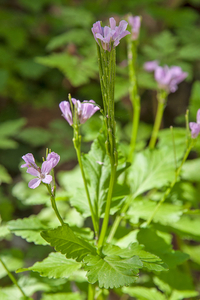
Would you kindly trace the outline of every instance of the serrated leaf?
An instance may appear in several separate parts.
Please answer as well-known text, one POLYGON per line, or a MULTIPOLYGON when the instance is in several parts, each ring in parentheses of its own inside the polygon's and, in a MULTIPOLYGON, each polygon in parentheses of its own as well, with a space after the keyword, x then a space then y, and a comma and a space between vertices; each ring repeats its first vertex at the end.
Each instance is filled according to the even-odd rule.
POLYGON ((67 258, 73 258, 77 260, 78 261, 82 261, 82 260, 86 255, 91 254, 96 254, 96 249, 87 242, 81 238, 77 237, 67 224, 62 225, 64 226, 59 226, 58 228, 44 231, 40 235, 52 246, 58 251, 66 255, 67 258))
POLYGON ((98 281, 99 283, 99 287, 108 289, 109 288, 117 288, 121 286, 128 285, 136 281, 138 277, 139 268, 141 268, 143 263, 139 260, 137 256, 130 258, 122 258, 116 255, 106 256, 102 258, 98 256, 89 255, 83 259, 86 264, 85 270, 88 270, 87 275, 89 282, 93 284, 98 281))
POLYGON ((167 298, 159 291, 154 288, 138 287, 124 287, 123 290, 123 292, 133 297, 136 297, 136 299, 141 300, 167 300, 167 298))
POLYGON ((112 245, 106 245, 103 249, 103 253, 106 255, 117 255, 123 258, 129 258, 134 256, 138 256, 140 260, 141 260, 143 264, 143 268, 144 268, 150 271, 154 270, 155 271, 167 271, 167 267, 163 264, 162 260, 157 256, 151 253, 147 252, 143 249, 145 247, 142 245, 137 244, 139 243, 131 243, 127 248, 121 249, 120 247, 112 245))
POLYGON ((41 300, 82 300, 84 299, 83 295, 82 295, 77 292, 72 292, 74 293, 61 293, 51 294, 47 294, 42 296, 41 300))
POLYGON ((36 217, 34 216, 30 216, 32 217, 21 219, 13 220, 8 222, 8 229, 16 235, 21 237, 25 239, 29 242, 34 242, 35 244, 42 245, 47 245, 47 242, 40 236, 40 232, 48 228, 45 224, 36 217))
POLYGON ((134 161, 132 165, 128 170, 128 183, 130 184, 131 188, 134 198, 139 195, 153 188, 160 188, 170 183, 174 178, 175 174, 175 170, 173 154, 169 149, 156 149, 152 151, 147 149, 142 152, 135 155, 134 161))
POLYGON ((71 259, 66 259, 66 257, 60 253, 50 253, 50 255, 45 259, 41 262, 37 262, 31 267, 17 270, 17 273, 26 271, 30 271, 39 272, 41 276, 43 276, 51 278, 67 278, 70 276, 81 267, 81 264, 71 259))

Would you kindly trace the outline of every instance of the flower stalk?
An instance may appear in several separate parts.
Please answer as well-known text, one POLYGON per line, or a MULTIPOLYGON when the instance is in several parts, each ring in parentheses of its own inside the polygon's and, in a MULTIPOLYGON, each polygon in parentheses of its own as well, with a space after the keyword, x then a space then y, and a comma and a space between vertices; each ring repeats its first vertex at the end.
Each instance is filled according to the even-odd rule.
POLYGON ((159 90, 157 94, 158 104, 156 115, 156 116, 152 133, 151 138, 149 143, 149 147, 150 149, 154 149, 156 142, 158 134, 162 119, 165 106, 167 95, 166 91, 164 90, 159 90))
POLYGON ((129 90, 130 98, 133 108, 133 114, 132 133, 131 137, 130 150, 128 160, 130 162, 132 161, 132 157, 135 149, 138 130, 140 115, 140 98, 138 94, 137 83, 135 68, 135 66, 137 55, 137 40, 132 40, 129 35, 128 40, 128 56, 129 76, 130 85, 129 90))

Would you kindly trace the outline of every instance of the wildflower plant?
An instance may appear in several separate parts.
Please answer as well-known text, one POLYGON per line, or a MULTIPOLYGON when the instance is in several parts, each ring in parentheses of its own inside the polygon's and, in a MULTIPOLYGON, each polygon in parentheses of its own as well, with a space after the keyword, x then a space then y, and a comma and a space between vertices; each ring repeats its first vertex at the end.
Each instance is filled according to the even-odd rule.
MULTIPOLYGON (((200 211, 191 211, 189 205, 180 205, 181 199, 171 196, 176 194, 176 185, 181 189, 181 172, 191 150, 195 145, 200 129, 200 109, 197 113, 197 122, 189 122, 189 112, 186 113, 186 128, 182 132, 181 139, 172 128, 159 137, 159 129, 168 94, 177 90, 178 84, 186 78, 187 74, 179 67, 160 67, 158 61, 148 62, 144 65, 146 70, 155 72, 155 79, 158 84, 158 109, 152 134, 149 145, 139 153, 135 151, 140 117, 140 100, 136 72, 137 51, 141 21, 140 17, 128 16, 128 22, 121 20, 118 27, 114 18, 109 19, 110 26, 102 27, 100 20, 93 24, 92 31, 97 48, 100 82, 103 104, 102 109, 98 104, 98 99, 80 101, 68 95, 68 101, 63 101, 58 105, 67 125, 73 127, 73 143, 79 165, 75 169, 55 178, 54 172, 60 160, 59 154, 47 150, 46 157, 39 168, 32 153, 21 156, 24 161, 20 168, 27 168, 27 173, 35 177, 27 185, 34 191, 40 188, 47 188, 48 196, 57 220, 45 220, 47 205, 40 215, 8 222, 8 230, 36 244, 49 245, 55 249, 43 261, 19 268, 17 272, 31 271, 39 273, 41 277, 46 277, 39 287, 44 289, 42 300, 71 299, 108 300, 111 289, 123 299, 134 297, 139 300, 147 299, 174 300, 196 297, 198 293, 188 281, 182 286, 173 282, 173 276, 177 277, 188 272, 188 255, 182 251, 188 247, 181 244, 180 236, 195 236, 199 239, 199 235, 192 226, 193 221, 199 224, 195 218, 190 223, 189 214, 193 216, 200 211), (121 145, 116 136, 116 128, 114 94, 115 86, 116 51, 121 39, 126 37, 127 43, 130 89, 130 98, 133 108, 132 134, 128 153, 124 154, 121 145), (81 126, 95 114, 101 114, 102 126, 88 153, 81 153, 82 133, 81 126), (72 208, 76 210, 76 217, 70 222, 67 214, 62 207, 62 203, 70 213, 72 208), (178 245, 176 250, 171 243, 171 231, 178 245), (67 196, 59 195, 60 186, 66 189, 67 196), (170 143, 166 143, 166 135, 170 133, 170 143), (158 289, 147 287, 156 284, 158 289), (146 286, 144 281, 152 278, 146 286), (49 283, 48 287, 45 285, 48 277, 49 283), (52 284, 53 280, 57 280, 57 284, 52 284), (190 225, 184 227, 185 223, 190 225)), ((2 265, 20 293, 18 299, 31 299, 33 292, 29 291, 24 283, 15 279, 3 259, 0 258, 2 265)), ((9 291, 0 291, 3 299, 10 300, 9 291)))

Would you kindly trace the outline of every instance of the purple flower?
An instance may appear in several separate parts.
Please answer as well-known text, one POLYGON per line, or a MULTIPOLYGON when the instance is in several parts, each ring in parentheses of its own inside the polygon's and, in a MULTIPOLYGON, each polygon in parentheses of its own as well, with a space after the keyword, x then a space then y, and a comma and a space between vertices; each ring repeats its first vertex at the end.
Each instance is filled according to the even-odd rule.
MULTIPOLYGON (((71 98, 72 101, 77 110, 78 119, 80 124, 82 124, 86 122, 94 113, 100 109, 98 106, 95 106, 95 102, 92 100, 86 101, 85 99, 82 103, 74 98, 71 98)), ((59 104, 60 110, 61 108, 62 115, 68 122, 72 127, 73 124, 72 113, 70 107, 70 103, 67 101, 63 101, 59 104)))
POLYGON ((144 69, 149 72, 155 71, 155 70, 158 66, 158 61, 156 60, 152 61, 149 61, 144 63, 144 69))
POLYGON ((133 41, 138 39, 139 34, 140 30, 141 22, 141 18, 138 16, 132 17, 134 16, 129 16, 128 19, 129 24, 131 27, 131 38, 133 41))
POLYGON ((30 189, 31 188, 34 189, 39 186, 41 182, 48 184, 50 184, 52 180, 52 176, 50 175, 49 174, 52 169, 57 165, 60 159, 60 156, 54 152, 52 152, 47 156, 47 160, 42 163, 42 167, 41 168, 39 167, 35 164, 35 160, 32 154, 30 153, 27 154, 23 156, 22 157, 26 163, 20 167, 28 167, 27 172, 28 173, 32 175, 38 177, 31 180, 28 185, 30 189))
POLYGON ((110 18, 109 20, 110 24, 110 27, 106 26, 105 27, 101 27, 101 25, 100 21, 97 21, 97 22, 93 24, 92 31, 93 34, 95 39, 99 45, 99 39, 101 42, 101 44, 104 50, 108 50, 110 52, 112 48, 116 47, 118 45, 120 40, 128 34, 130 34, 130 32, 126 30, 128 23, 125 21, 124 20, 120 21, 119 26, 116 26, 116 22, 114 18, 110 18))
POLYGON ((174 92, 178 89, 178 84, 181 82, 187 77, 187 73, 182 71, 182 69, 181 68, 177 66, 173 66, 170 68, 167 66, 162 67, 158 66, 155 70, 155 75, 154 73, 155 78, 158 83, 160 88, 163 89, 165 89, 168 93, 171 92, 173 93, 174 92))
POLYGON ((191 134, 192 138, 195 138, 199 135, 200 131, 200 108, 197 112, 197 118, 196 116, 197 122, 195 123, 196 122, 191 122, 190 121, 189 126, 191 130, 191 134))

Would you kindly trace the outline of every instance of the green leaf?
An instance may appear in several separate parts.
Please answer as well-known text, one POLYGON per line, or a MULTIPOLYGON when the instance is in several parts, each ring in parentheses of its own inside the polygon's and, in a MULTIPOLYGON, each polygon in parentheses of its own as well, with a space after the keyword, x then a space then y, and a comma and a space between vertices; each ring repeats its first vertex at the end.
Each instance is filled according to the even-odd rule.
POLYGON ((136 154, 133 163, 129 169, 128 178, 128 182, 131 186, 131 189, 134 196, 135 197, 153 188, 160 188, 169 184, 174 179, 175 173, 175 169, 174 162, 173 151, 168 151, 170 150, 165 148, 163 149, 156 149, 151 151, 147 149, 140 153, 136 154))
POLYGON ((4 166, 2 165, 0 165, 0 186, 2 182, 6 183, 10 183, 12 182, 12 178, 11 177, 4 166))
POLYGON ((90 28, 94 20, 94 18, 90 10, 85 9, 82 7, 72 7, 68 6, 67 8, 62 8, 60 17, 65 21, 65 24, 71 27, 79 26, 82 27, 88 27, 90 28))
MULTIPOLYGON (((5 264, 9 271, 11 272, 16 270, 17 269, 22 267, 24 263, 23 262, 23 256, 20 250, 16 249, 9 249, 9 251, 7 250, 2 251, 1 250, 0 257, 5 264)), ((7 275, 7 271, 6 271, 0 261, 0 278, 2 278, 7 275)))
POLYGON ((8 121, 5 122, 0 125, 0 135, 1 139, 3 137, 10 136, 15 137, 16 135, 26 123, 26 119, 24 118, 20 118, 20 119, 8 121))
POLYGON ((41 300, 82 300, 84 299, 83 295, 82 295, 77 292, 72 292, 74 293, 61 293, 51 294, 47 294, 42 296, 41 300))
POLYGON ((191 260, 200 265, 200 245, 194 246, 187 245, 183 245, 183 251, 189 255, 191 260))
POLYGON ((46 130, 42 128, 38 128, 34 127, 36 128, 27 128, 22 131, 17 137, 21 140, 34 146, 41 146, 45 145, 49 142, 51 137, 51 133, 46 130))
POLYGON ((200 230, 199 232, 200 224, 200 220, 198 216, 197 217, 193 216, 194 217, 186 216, 182 216, 178 222, 171 224, 171 227, 175 230, 173 231, 177 232, 185 237, 191 237, 194 239, 199 241, 200 239, 200 230))
POLYGON ((77 260, 78 261, 82 261, 85 256, 89 254, 96 254, 96 249, 87 242, 81 238, 77 237, 67 224, 62 225, 64 226, 59 226, 58 228, 44 231, 40 235, 52 246, 58 251, 66 255, 67 258, 73 258, 77 260))
POLYGON ((47 50, 51 51, 55 49, 63 46, 67 44, 68 43, 72 43, 76 45, 80 45, 85 44, 85 41, 88 41, 88 37, 90 32, 88 30, 81 28, 74 28, 76 29, 71 29, 71 30, 55 37, 52 39, 50 41, 47 46, 47 50))
POLYGON ((200 166, 200 158, 196 158, 196 159, 186 161, 183 166, 182 169, 181 177, 185 180, 191 181, 194 182, 199 182, 200 180, 200 176, 199 172, 200 166))
POLYGON ((36 217, 35 216, 31 216, 28 218, 13 220, 8 222, 8 229, 16 235, 21 237, 25 239, 29 242, 34 242, 35 244, 42 245, 47 245, 47 242, 43 240, 41 236, 40 235, 41 230, 44 230, 48 228, 47 226, 36 217))
POLYGON ((99 283, 99 287, 108 289, 109 288, 117 288, 121 286, 128 285, 136 281, 138 277, 138 269, 142 267, 142 263, 137 256, 130 258, 121 258, 120 256, 114 255, 106 256, 102 258, 98 256, 89 255, 83 259, 86 264, 85 270, 88 270, 87 275, 89 282, 93 284, 98 281, 99 283))
POLYGON ((195 297, 199 296, 199 293, 197 291, 189 290, 180 291, 174 290, 171 295, 169 299, 170 300, 181 300, 187 298, 195 297))
POLYGON ((185 253, 178 251, 176 251, 172 250, 172 248, 171 244, 167 244, 164 240, 164 239, 159 236, 158 236, 156 232, 150 229, 142 228, 139 232, 137 236, 139 243, 144 245, 145 246, 145 250, 149 251, 149 252, 159 256, 162 260, 170 269, 173 268, 189 259, 189 256, 185 253))
POLYGON ((130 258, 134 256, 138 256, 140 260, 141 260, 143 264, 143 268, 148 270, 151 271, 166 271, 167 269, 160 258, 159 257, 144 250, 144 246, 137 243, 132 243, 134 244, 130 244, 127 248, 121 249, 120 247, 112 245, 106 245, 103 249, 103 253, 106 255, 117 255, 123 258, 130 258))
POLYGON ((39 272, 41 276, 45 276, 51 278, 67 278, 70 276, 81 267, 81 264, 71 259, 66 259, 66 257, 60 253, 50 253, 50 255, 45 259, 41 262, 37 262, 31 267, 17 270, 17 273, 26 271, 30 271, 39 272))
POLYGON ((167 300, 167 298, 160 292, 154 288, 138 287, 125 287, 121 290, 123 290, 123 292, 131 296, 131 297, 135 297, 139 300, 167 300))
POLYGON ((194 44, 190 44, 188 45, 182 46, 179 52, 179 57, 180 59, 193 61, 198 60, 200 59, 200 45, 194 44))
MULTIPOLYGON (((138 223, 140 218, 146 220, 151 216, 155 209, 158 203, 154 201, 152 201, 145 199, 134 199, 127 214, 127 217, 131 219, 130 220, 132 223, 137 224, 138 223)), ((153 218, 154 223, 160 223, 164 225, 170 225, 175 222, 177 222, 180 218, 184 211, 183 207, 174 205, 169 203, 163 203, 159 208, 153 218)))

